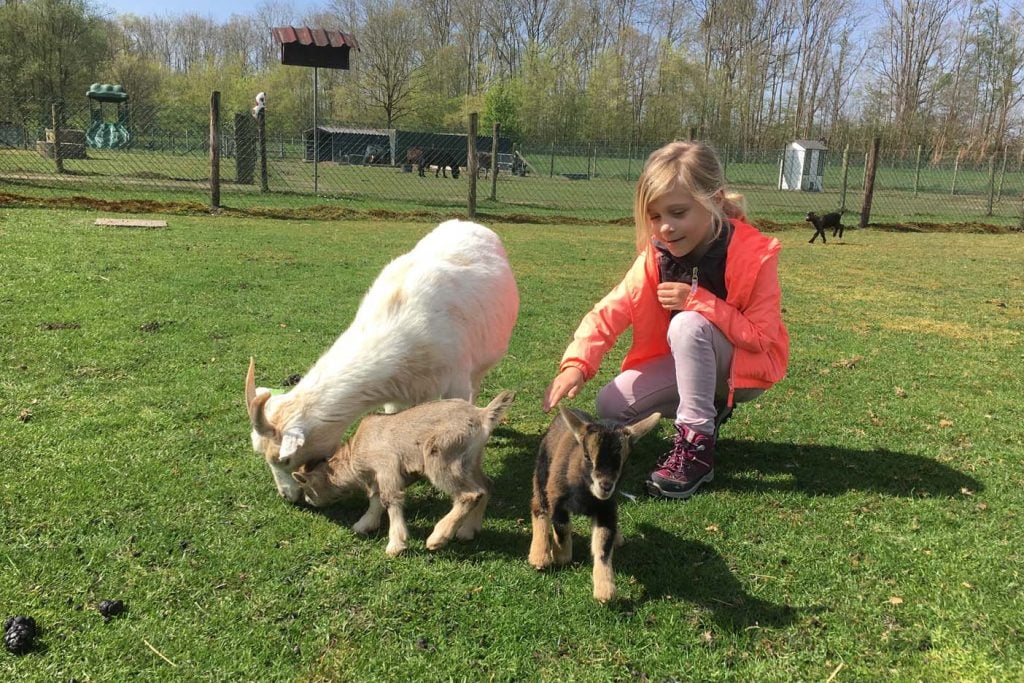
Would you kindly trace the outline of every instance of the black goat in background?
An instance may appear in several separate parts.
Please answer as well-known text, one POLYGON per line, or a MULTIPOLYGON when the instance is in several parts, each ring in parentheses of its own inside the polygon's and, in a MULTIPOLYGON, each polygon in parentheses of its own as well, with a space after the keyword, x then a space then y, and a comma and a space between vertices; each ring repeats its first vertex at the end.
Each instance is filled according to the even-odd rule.
POLYGON ((809 241, 812 244, 820 234, 823 244, 826 243, 825 229, 832 228, 832 236, 842 238, 843 234, 845 228, 841 222, 842 214, 838 212, 829 213, 819 216, 814 212, 809 212, 805 220, 813 224, 815 228, 815 233, 809 241))

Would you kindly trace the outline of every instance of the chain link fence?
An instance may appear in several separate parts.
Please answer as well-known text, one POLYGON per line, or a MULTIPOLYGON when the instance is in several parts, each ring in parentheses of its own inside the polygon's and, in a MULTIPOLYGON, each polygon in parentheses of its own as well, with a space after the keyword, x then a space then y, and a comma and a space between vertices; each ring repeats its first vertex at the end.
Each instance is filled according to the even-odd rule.
MULTIPOLYGON (((0 121, 0 192, 31 197, 83 196, 105 200, 188 201, 237 208, 280 208, 330 203, 366 210, 465 212, 475 196, 477 209, 490 215, 606 221, 630 218, 634 184, 650 148, 592 143, 555 144, 517 143, 484 129, 477 136, 479 174, 470 179, 467 135, 364 128, 335 123, 304 127, 283 125, 268 111, 263 133, 253 112, 223 112, 216 127, 219 198, 213 196, 209 111, 180 112, 88 102, 58 110, 41 105, 30 121, 0 121)), ((1024 149, 1005 149, 981 159, 932 155, 930 150, 881 150, 869 218, 874 224, 975 223, 1020 228, 1024 221, 1024 149)), ((807 212, 847 211, 846 224, 857 225, 866 185, 867 149, 825 149, 808 170, 814 192, 782 189, 787 150, 740 150, 711 140, 722 156, 730 186, 746 196, 751 218, 800 223, 807 212)))

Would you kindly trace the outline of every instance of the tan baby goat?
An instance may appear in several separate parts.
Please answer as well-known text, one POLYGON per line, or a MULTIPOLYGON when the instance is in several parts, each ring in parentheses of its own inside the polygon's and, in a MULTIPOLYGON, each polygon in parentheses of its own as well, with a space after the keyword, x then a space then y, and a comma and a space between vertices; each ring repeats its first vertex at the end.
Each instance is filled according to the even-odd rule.
POLYGON ((657 413, 628 426, 596 420, 582 411, 559 406, 559 414, 554 419, 540 445, 534 475, 531 507, 533 536, 529 554, 529 563, 538 570, 570 562, 572 557, 572 540, 571 513, 590 515, 592 522, 591 549, 593 559, 593 595, 598 601, 607 602, 615 597, 614 575, 611 562, 613 549, 623 542, 618 530, 617 507, 614 494, 632 444, 656 425, 661 416, 657 413))
POLYGON ((403 514, 404 490, 414 481, 424 476, 439 490, 453 498, 452 510, 438 522, 425 544, 428 549, 437 550, 453 538, 470 539, 480 530, 489 494, 489 483, 481 468, 484 449, 490 435, 513 400, 514 392, 504 390, 483 409, 460 398, 428 402, 391 415, 374 414, 364 417, 354 435, 327 460, 292 473, 308 502, 317 507, 328 505, 350 490, 363 488, 369 496, 369 509, 352 527, 357 533, 368 534, 378 530, 383 510, 387 510, 389 522, 389 541, 385 552, 392 557, 399 554, 407 548, 408 531, 403 514))

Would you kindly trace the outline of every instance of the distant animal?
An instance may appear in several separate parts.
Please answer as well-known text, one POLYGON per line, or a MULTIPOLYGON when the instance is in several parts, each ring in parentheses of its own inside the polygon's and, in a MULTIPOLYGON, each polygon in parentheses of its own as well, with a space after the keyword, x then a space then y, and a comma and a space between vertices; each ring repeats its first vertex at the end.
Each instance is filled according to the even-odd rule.
POLYGON ((451 511, 437 523, 426 542, 428 550, 440 549, 454 537, 469 540, 480 530, 491 486, 481 467, 485 446, 491 434, 514 399, 513 391, 502 391, 483 409, 464 400, 453 399, 428 402, 391 415, 367 415, 350 440, 339 447, 330 459, 291 473, 308 502, 317 507, 328 505, 350 490, 363 489, 369 497, 369 509, 352 527, 359 534, 372 533, 379 528, 382 514, 386 509, 389 521, 389 541, 385 552, 391 557, 406 550, 408 535, 403 508, 405 487, 424 476, 440 491, 449 495, 454 503, 451 511))
POLYGON ((485 178, 489 178, 489 176, 492 160, 492 154, 489 152, 479 152, 477 156, 478 161, 477 174, 479 178, 481 175, 485 178))
POLYGON ((542 440, 536 460, 531 507, 533 533, 528 562, 536 569, 543 570, 552 564, 563 565, 572 560, 571 514, 584 514, 592 518, 591 549, 593 560, 593 597, 606 603, 616 595, 611 561, 613 549, 624 542, 618 529, 616 501, 614 495, 632 444, 654 427, 662 416, 656 413, 627 426, 612 422, 598 421, 583 411, 559 406, 559 410, 542 440))
POLYGON ((390 155, 386 146, 374 144, 368 144, 364 150, 363 164, 380 164, 387 163, 390 155))
POLYGON ((841 222, 842 214, 838 212, 834 212, 819 216, 814 212, 808 212, 805 220, 813 224, 815 228, 815 233, 809 241, 812 244, 820 234, 823 245, 826 241, 825 230, 832 227, 832 236, 842 238, 844 227, 841 222))
POLYGON ((426 168, 430 166, 436 166, 435 177, 442 175, 447 178, 447 169, 451 169, 452 178, 459 179, 460 168, 464 163, 466 155, 450 149, 412 147, 407 150, 406 160, 408 164, 416 165, 419 176, 424 177, 426 168))
POLYGON ((244 386, 253 450, 264 455, 281 496, 295 503, 302 495, 291 473, 306 463, 329 458, 347 429, 363 414, 383 406, 389 411, 441 398, 475 399, 484 376, 506 353, 519 308, 518 288, 499 235, 479 224, 453 219, 439 225, 407 252, 385 266, 364 297, 350 326, 286 394, 272 394, 269 389, 255 387, 255 364, 251 359, 244 386))

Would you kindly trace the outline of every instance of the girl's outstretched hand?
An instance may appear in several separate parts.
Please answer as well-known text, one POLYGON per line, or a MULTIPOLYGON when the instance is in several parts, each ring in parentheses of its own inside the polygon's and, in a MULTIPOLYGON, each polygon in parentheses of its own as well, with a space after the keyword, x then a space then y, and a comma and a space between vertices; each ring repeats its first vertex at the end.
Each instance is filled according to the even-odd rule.
POLYGON ((584 376, 582 371, 575 367, 568 367, 557 375, 547 389, 542 406, 544 412, 549 412, 563 398, 567 397, 571 399, 575 397, 584 383, 584 376))

